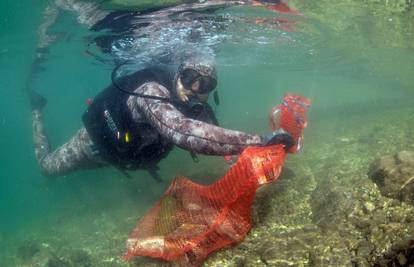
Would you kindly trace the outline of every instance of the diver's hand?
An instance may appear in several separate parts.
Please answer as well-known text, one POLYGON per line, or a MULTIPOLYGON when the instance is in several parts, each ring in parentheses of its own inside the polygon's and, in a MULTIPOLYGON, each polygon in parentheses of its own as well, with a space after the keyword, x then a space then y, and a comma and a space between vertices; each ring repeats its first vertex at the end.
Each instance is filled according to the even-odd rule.
POLYGON ((288 133, 282 129, 280 128, 275 131, 268 134, 262 136, 263 144, 263 146, 266 146, 279 144, 283 144, 284 146, 285 151, 288 151, 294 144, 295 146, 295 142, 292 136, 288 133))
POLYGON ((183 88, 180 88, 177 93, 179 98, 182 102, 188 102, 193 94, 190 90, 187 90, 183 88))
POLYGON ((183 102, 188 102, 193 95, 194 95, 192 91, 190 90, 185 89, 180 79, 178 79, 177 84, 177 90, 176 88, 178 98, 183 102))

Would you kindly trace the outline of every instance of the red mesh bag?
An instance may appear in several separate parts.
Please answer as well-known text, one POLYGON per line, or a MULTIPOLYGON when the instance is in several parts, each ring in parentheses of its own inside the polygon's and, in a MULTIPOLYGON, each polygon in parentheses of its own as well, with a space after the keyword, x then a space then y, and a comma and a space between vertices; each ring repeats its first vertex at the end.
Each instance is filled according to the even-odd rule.
POLYGON ((284 98, 283 103, 273 108, 269 114, 270 128, 274 131, 280 128, 284 129, 287 132, 292 136, 296 144, 290 148, 288 152, 293 153, 301 149, 303 145, 303 129, 307 126, 307 122, 306 113, 310 106, 312 102, 308 99, 297 95, 291 94, 287 94, 284 98))
MULTIPOLYGON (((237 161, 223 177, 212 184, 204 186, 195 183, 183 177, 176 178, 169 187, 162 198, 155 205, 140 221, 127 240, 127 250, 123 258, 127 260, 135 256, 146 256, 175 262, 183 266, 198 266, 212 252, 241 242, 252 227, 251 212, 251 207, 258 187, 262 185, 276 180, 282 169, 286 153, 282 144, 264 147, 249 147, 245 149, 237 161)), ((306 123, 299 122, 295 116, 301 113, 294 108, 285 111, 281 104, 282 112, 280 125, 298 139, 306 123), (298 113, 290 116, 294 109, 298 113), (300 131, 295 128, 304 126, 300 131)), ((284 101, 290 101, 287 95, 284 101)), ((301 119, 305 120, 304 113, 301 119)))

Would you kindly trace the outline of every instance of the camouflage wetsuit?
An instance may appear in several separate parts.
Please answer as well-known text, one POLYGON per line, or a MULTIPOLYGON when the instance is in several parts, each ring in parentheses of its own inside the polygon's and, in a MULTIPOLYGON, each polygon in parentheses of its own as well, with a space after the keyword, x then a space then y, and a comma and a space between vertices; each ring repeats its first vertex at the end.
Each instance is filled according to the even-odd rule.
MULTIPOLYGON (((126 104, 134 122, 138 124, 147 123, 153 127, 155 137, 160 135, 163 143, 167 146, 172 143, 186 150, 201 154, 218 155, 236 154, 249 145, 261 145, 263 142, 260 136, 226 129, 207 123, 187 117, 175 107, 172 103, 160 100, 134 96, 130 95, 127 99, 126 104)), ((107 163, 94 146, 94 144, 85 128, 80 129, 72 139, 53 152, 50 152, 50 147, 44 129, 42 118, 42 112, 36 108, 33 112, 33 127, 35 150, 36 157, 44 175, 62 175, 76 169, 96 167, 107 163)), ((134 92, 138 93, 166 98, 170 98, 172 93, 164 86, 156 82, 147 82, 135 89, 134 92)))
MULTIPOLYGON (((187 117, 169 102, 130 95, 127 99, 126 104, 134 122, 139 123, 145 122, 154 128, 154 134, 160 135, 163 143, 167 144, 174 144, 186 150, 201 154, 218 155, 237 154, 248 145, 259 145, 263 143, 261 136, 226 129, 207 123, 187 117)), ((105 159, 96 147, 86 128, 80 129, 71 140, 51 153, 47 136, 44 129, 42 118, 42 113, 40 109, 34 109, 32 113, 33 119, 33 138, 35 149, 35 154, 44 175, 53 176, 63 175, 77 169, 96 167, 112 163, 105 159)), ((55 5, 66 9, 82 11, 79 17, 80 21, 87 24, 91 27, 110 14, 98 10, 91 4, 80 5, 68 0, 58 0, 55 5)), ((135 88, 128 89, 138 93, 166 98, 170 98, 172 90, 155 81, 149 81, 135 88)), ((205 75, 210 75, 211 67, 201 62, 190 62, 186 64, 205 75)), ((51 23, 47 23, 40 28, 41 40, 39 48, 46 47, 47 42, 51 40, 42 28, 51 23)), ((220 6, 243 3, 247 1, 211 1, 212 4, 220 6)), ((188 10, 189 5, 176 6, 174 10, 188 10)), ((207 2, 195 4, 203 8, 207 6, 207 2)), ((167 11, 157 11, 155 15, 161 14, 167 11)), ((38 54, 39 59, 45 55, 38 54)), ((40 53, 44 49, 39 49, 40 53)))

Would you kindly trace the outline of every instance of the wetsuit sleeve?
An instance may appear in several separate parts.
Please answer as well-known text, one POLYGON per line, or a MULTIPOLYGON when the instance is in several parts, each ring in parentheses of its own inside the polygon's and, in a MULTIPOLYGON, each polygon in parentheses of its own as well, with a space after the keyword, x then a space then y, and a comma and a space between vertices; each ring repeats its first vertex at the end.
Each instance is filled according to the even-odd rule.
MULTIPOLYGON (((141 97, 131 96, 128 100, 128 106, 131 110, 133 119, 138 121, 142 113, 155 129, 156 128, 162 136, 182 148, 197 153, 211 155, 220 155, 239 154, 242 150, 248 146, 261 145, 262 141, 260 136, 248 134, 243 132, 226 129, 186 117, 169 102, 141 97)), ((169 91, 164 87, 156 83, 147 83, 135 90, 136 93, 164 97, 169 97, 169 91)))

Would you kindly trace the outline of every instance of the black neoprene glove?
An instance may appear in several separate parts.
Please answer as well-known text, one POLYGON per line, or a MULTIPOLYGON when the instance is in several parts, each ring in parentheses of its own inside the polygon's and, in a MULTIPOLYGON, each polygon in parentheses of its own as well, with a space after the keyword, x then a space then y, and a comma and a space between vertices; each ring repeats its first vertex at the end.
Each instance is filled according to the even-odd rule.
POLYGON ((262 136, 263 144, 263 146, 266 146, 280 144, 284 144, 285 146, 285 151, 288 151, 294 144, 295 146, 295 142, 292 136, 288 133, 282 129, 277 129, 277 130, 268 134, 262 136))

